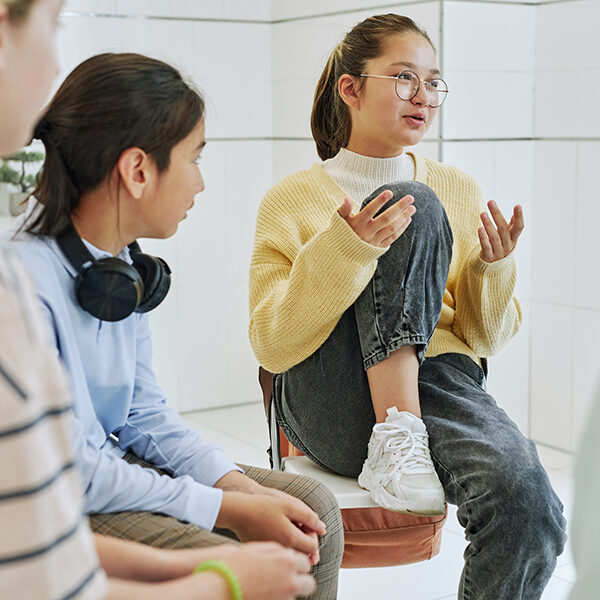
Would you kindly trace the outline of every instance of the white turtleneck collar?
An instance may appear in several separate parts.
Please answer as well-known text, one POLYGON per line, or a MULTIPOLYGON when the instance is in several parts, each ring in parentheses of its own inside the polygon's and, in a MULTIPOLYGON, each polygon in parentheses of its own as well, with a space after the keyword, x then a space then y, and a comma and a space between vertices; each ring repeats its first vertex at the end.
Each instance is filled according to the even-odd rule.
POLYGON ((415 165, 411 156, 405 153, 395 157, 387 158, 377 158, 361 155, 342 148, 335 157, 326 160, 322 163, 322 167, 333 180, 360 206, 363 200, 379 187, 397 181, 413 180, 415 176, 415 165))

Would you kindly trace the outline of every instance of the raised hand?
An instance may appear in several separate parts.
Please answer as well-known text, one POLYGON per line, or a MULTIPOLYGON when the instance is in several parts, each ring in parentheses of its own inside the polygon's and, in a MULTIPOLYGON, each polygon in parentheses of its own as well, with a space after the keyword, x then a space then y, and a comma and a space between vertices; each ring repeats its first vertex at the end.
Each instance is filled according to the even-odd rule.
POLYGON ((482 212, 480 216, 483 226, 478 228, 478 233, 481 247, 480 258, 489 264, 502 259, 509 255, 514 249, 518 239, 524 228, 524 224, 523 211, 520 205, 515 206, 510 222, 508 224, 494 200, 487 203, 494 222, 486 212, 482 212))
POLYGON ((416 211, 413 196, 407 195, 377 216, 376 214, 393 196, 391 191, 385 190, 355 215, 352 215, 352 201, 346 197, 338 212, 360 238, 371 245, 386 248, 401 236, 411 222, 411 217, 416 211))

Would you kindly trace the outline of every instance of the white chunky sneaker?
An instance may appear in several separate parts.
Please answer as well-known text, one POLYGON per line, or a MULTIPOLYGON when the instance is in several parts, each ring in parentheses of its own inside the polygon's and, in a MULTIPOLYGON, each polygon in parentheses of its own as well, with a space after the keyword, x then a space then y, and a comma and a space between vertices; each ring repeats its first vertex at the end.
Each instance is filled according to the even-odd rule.
POLYGON ((432 463, 429 448, 426 427, 420 418, 408 412, 399 412, 395 406, 387 410, 388 415, 384 423, 375 423, 368 447, 368 455, 358 479, 359 486, 368 490, 373 501, 380 506, 389 510, 429 516, 445 513, 445 498, 443 489, 432 463))

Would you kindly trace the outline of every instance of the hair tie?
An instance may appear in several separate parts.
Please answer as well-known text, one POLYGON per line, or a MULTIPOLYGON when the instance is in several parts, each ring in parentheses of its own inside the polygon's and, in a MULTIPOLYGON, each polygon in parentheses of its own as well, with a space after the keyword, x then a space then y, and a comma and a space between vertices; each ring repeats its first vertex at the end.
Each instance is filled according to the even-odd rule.
POLYGON ((33 133, 33 139, 38 139, 43 141, 43 139, 46 135, 48 131, 48 124, 44 116, 38 122, 35 127, 33 133))

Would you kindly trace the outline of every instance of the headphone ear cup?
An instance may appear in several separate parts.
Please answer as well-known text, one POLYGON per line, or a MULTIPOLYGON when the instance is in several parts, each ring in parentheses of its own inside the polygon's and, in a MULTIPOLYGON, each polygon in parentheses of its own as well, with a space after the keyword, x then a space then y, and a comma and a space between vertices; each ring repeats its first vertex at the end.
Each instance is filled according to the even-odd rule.
POLYGON ((171 280, 171 271, 168 265, 163 259, 139 252, 135 252, 130 255, 133 261, 133 265, 138 272, 143 282, 143 288, 144 292, 139 304, 135 310, 139 313, 147 312, 153 309, 163 301, 169 291, 171 280))
POLYGON ((81 307, 96 318, 106 321, 118 321, 127 317, 136 309, 143 295, 144 287, 142 278, 135 268, 119 259, 113 258, 104 258, 95 262, 91 267, 82 269, 75 280, 75 291, 76 297, 81 307))

